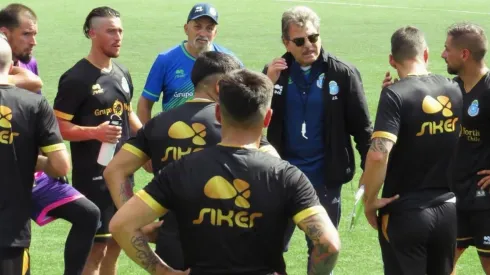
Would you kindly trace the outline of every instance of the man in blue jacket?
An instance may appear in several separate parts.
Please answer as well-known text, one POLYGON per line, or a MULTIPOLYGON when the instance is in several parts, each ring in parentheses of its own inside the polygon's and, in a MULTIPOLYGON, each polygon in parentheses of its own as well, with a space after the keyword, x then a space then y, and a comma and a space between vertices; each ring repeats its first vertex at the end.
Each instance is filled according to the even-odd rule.
MULTIPOLYGON (((342 185, 352 180, 355 170, 355 160, 351 139, 353 135, 361 160, 361 168, 363 168, 366 154, 369 148, 372 131, 372 126, 359 72, 355 67, 340 60, 323 49, 319 32, 320 20, 317 14, 309 8, 300 6, 289 9, 282 15, 282 39, 287 51, 282 57, 275 59, 263 69, 275 85, 272 102, 273 116, 267 132, 267 138, 283 158, 296 166, 305 173, 314 186, 322 204, 326 209, 334 225, 338 227, 341 207, 340 202, 342 185)), ((307 239, 309 254, 313 245, 307 239)), ((285 240, 289 243, 290 234, 285 240)), ((291 231, 295 230, 293 224, 291 231)))

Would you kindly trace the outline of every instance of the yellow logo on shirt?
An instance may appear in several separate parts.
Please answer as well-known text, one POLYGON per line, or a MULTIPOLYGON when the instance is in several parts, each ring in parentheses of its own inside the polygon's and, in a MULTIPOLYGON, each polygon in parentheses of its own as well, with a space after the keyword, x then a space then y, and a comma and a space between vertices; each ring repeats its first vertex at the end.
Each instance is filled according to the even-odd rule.
POLYGON ((12 111, 9 107, 1 105, 0 106, 0 143, 3 144, 12 144, 15 136, 19 136, 19 133, 13 132, 12 130, 12 126, 11 122, 12 118, 12 111))
POLYGON ((426 96, 423 101, 422 106, 423 111, 428 114, 434 114, 442 111, 443 116, 445 117, 449 117, 453 116, 453 112, 451 110, 452 105, 448 97, 444 96, 438 96, 436 100, 434 98, 430 96, 426 96))
MULTIPOLYGON (((233 184, 221 176, 215 176, 209 179, 204 188, 204 193, 208 198, 222 200, 234 200, 234 205, 239 208, 248 209, 251 207, 249 200, 251 192, 249 183, 240 179, 234 179, 233 184)), ((192 224, 202 224, 206 219, 208 214, 210 223, 215 226, 222 226, 227 225, 230 227, 238 226, 244 228, 253 228, 255 219, 263 216, 263 213, 250 213, 244 210, 237 211, 230 209, 224 210, 220 208, 216 209, 210 208, 204 208, 200 211, 198 219, 194 220, 192 224)))
POLYGON ((422 103, 422 109, 424 113, 432 115, 442 112, 442 115, 449 119, 445 119, 437 121, 427 121, 422 123, 420 131, 415 136, 421 136, 427 133, 431 135, 453 132, 456 130, 457 117, 449 118, 454 115, 452 109, 451 111, 452 105, 448 96, 438 96, 434 98, 430 96, 426 96, 422 103))
POLYGON ((220 176, 215 176, 209 180, 205 186, 204 191, 205 195, 210 198, 215 199, 220 199, 224 200, 229 199, 235 199, 235 205, 242 208, 250 208, 250 203, 246 200, 250 197, 251 193, 249 189, 249 184, 243 180, 237 179, 233 180, 233 185, 228 182, 227 180, 220 176))
POLYGON ((116 99, 111 107, 103 109, 97 109, 93 112, 95 116, 100 116, 105 115, 110 116, 111 114, 115 114, 119 116, 122 116, 124 111, 126 111, 130 112, 131 110, 131 105, 126 103, 121 102, 121 101, 116 99))
POLYGON ((181 121, 177 121, 169 129, 168 133, 169 137, 176 139, 187 139, 192 138, 192 142, 196 145, 205 145, 206 143, 204 139, 206 135, 206 128, 203 124, 199 123, 194 123, 190 126, 185 123, 181 121))
POLYGON ((119 116, 122 116, 124 109, 123 103, 121 101, 117 100, 116 99, 113 105, 113 113, 119 116))
POLYGON ((190 126, 182 121, 177 121, 171 125, 168 131, 168 136, 173 139, 191 139, 193 147, 190 147, 186 149, 179 147, 168 147, 166 150, 165 155, 162 159, 162 161, 167 161, 171 156, 175 160, 180 159, 184 155, 190 154, 190 153, 202 150, 204 148, 196 148, 196 146, 202 146, 206 145, 205 136, 206 138, 206 128, 204 124, 198 123, 194 123, 190 126))

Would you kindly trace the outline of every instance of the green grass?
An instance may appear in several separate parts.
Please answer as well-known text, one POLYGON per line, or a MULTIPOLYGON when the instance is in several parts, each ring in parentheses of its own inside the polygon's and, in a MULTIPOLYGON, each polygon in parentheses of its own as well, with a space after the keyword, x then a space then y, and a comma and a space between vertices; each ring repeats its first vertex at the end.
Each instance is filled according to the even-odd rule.
MULTIPOLYGON (((488 9, 487 0, 448 1, 436 0, 412 0, 403 2, 391 0, 344 0, 341 5, 320 3, 316 1, 306 1, 309 6, 315 9, 322 19, 321 32, 324 47, 339 57, 356 65, 362 75, 371 113, 374 117, 382 78, 387 69, 395 72, 388 66, 389 40, 395 28, 409 24, 416 25, 425 31, 431 51, 430 65, 432 72, 445 73, 445 65, 440 56, 445 40, 445 28, 457 21, 473 21, 482 25, 490 32, 490 22, 487 15, 456 12, 447 10, 483 12, 488 9), (401 6, 416 9, 388 8, 382 5, 401 6), (345 5, 351 3, 366 5, 375 4, 380 6, 345 5)), ((149 69, 157 53, 185 40, 183 28, 188 12, 195 1, 147 0, 143 1, 113 0, 99 1, 31 0, 23 2, 34 8, 39 17, 38 45, 35 50, 44 84, 44 94, 52 104, 56 92, 59 76, 89 51, 90 43, 82 34, 82 27, 85 17, 92 8, 108 4, 122 13, 125 36, 120 60, 131 70, 135 88, 134 107, 142 89, 149 69)), ((273 58, 282 54, 284 49, 280 41, 280 16, 285 9, 298 3, 263 0, 213 0, 220 14, 219 32, 216 41, 235 52, 249 69, 259 70, 273 58)), ((353 193, 359 177, 359 169, 353 183, 345 185, 342 195, 342 207, 343 215, 340 227, 342 250, 335 274, 382 274, 382 261, 375 231, 370 228, 363 217, 353 232, 348 231, 348 216, 352 209, 353 193)), ((33 223, 33 240, 31 249, 33 274, 63 274, 63 247, 70 225, 63 221, 58 221, 40 229, 33 223)), ((306 274, 306 246, 303 234, 296 230, 290 250, 285 256, 290 274, 306 274)), ((483 274, 474 249, 470 249, 462 258, 458 266, 458 274, 483 274)), ((119 263, 119 274, 145 274, 123 254, 119 263)), ((136 175, 138 189, 150 180, 150 175, 141 170, 136 175)), ((155 112, 160 110, 160 104, 156 104, 155 112)))

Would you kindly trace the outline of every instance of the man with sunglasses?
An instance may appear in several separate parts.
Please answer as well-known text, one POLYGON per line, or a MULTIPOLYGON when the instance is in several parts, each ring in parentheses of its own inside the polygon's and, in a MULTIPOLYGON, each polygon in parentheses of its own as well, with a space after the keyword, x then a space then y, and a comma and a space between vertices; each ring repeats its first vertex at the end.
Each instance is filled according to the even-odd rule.
MULTIPOLYGON (((343 184, 352 180, 355 170, 354 155, 350 136, 354 137, 357 149, 361 156, 361 167, 364 167, 365 157, 370 145, 372 127, 359 71, 354 66, 347 64, 328 53, 322 48, 319 32, 320 20, 317 14, 309 8, 300 6, 287 10, 282 16, 282 39, 287 52, 280 58, 276 58, 264 68, 264 72, 275 84, 272 102, 273 116, 267 132, 267 138, 283 158, 287 160, 305 173, 314 186, 322 204, 326 209, 332 221, 337 227, 340 219, 340 210, 341 188, 343 184)), ((312 246, 311 242, 307 240, 310 256, 312 246)), ((286 242, 289 242, 290 235, 286 235, 286 242)), ((295 229, 292 223, 291 232, 295 229)))

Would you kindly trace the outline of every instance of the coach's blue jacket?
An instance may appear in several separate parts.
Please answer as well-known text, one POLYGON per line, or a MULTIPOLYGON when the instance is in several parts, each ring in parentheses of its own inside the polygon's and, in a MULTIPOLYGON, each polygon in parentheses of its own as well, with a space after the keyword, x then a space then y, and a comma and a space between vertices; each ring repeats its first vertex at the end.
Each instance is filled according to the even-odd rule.
MULTIPOLYGON (((365 158, 370 145, 371 134, 373 130, 360 74, 357 68, 340 60, 328 53, 322 47, 320 56, 316 62, 322 62, 324 67, 323 91, 325 107, 325 186, 330 187, 336 187, 352 180, 355 170, 355 160, 351 139, 352 135, 361 158, 361 168, 364 169, 365 158), (329 87, 335 83, 337 87, 329 87)), ((273 116, 267 132, 267 139, 276 149, 280 155, 284 158, 284 135, 288 132, 283 129, 284 125, 286 96, 291 65, 294 57, 289 53, 282 55, 288 65, 288 69, 282 71, 278 80, 274 85, 274 92, 272 102, 273 116)), ((262 72, 267 74, 267 65, 262 72)))

